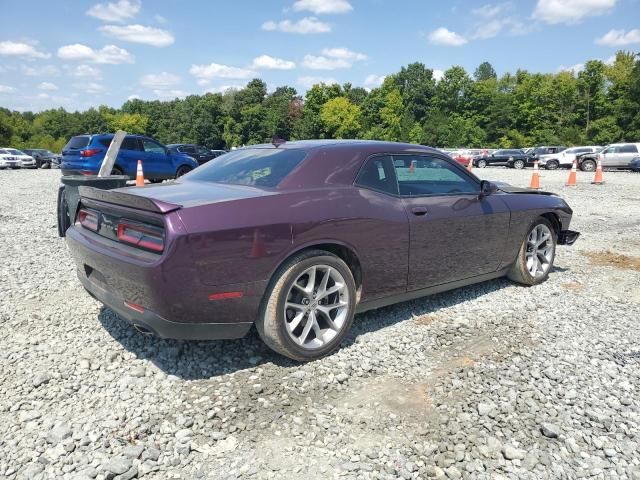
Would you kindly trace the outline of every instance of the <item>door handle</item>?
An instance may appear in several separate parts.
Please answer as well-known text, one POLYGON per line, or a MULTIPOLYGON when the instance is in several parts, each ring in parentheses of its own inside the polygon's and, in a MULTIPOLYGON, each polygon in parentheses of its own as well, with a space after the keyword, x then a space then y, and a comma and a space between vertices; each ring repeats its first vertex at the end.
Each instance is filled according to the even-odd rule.
POLYGON ((428 209, 425 207, 414 207, 411 209, 411 213, 417 216, 423 216, 427 214, 428 213, 428 209))

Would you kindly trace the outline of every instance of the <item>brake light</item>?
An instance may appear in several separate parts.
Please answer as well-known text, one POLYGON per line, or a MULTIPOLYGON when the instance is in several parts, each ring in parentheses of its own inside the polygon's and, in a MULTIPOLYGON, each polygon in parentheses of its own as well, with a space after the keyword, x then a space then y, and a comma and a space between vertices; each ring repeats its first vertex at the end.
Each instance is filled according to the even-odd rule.
POLYGON ((157 252, 162 252, 164 247, 164 235, 162 231, 151 226, 141 225, 133 223, 122 222, 118 224, 117 235, 119 241, 145 249, 157 252))
POLYGON ((95 148, 93 149, 88 149, 82 150, 80 151, 80 155, 83 157, 91 157, 101 152, 101 149, 95 148))
POLYGON ((98 215, 96 212, 85 209, 80 209, 78 216, 78 221, 83 227, 93 231, 97 231, 99 224, 98 215))

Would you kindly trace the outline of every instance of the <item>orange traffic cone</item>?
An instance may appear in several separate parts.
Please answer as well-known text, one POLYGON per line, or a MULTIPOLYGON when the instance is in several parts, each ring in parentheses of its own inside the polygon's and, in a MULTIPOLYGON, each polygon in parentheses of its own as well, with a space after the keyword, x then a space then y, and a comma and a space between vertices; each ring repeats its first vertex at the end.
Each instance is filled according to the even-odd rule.
POLYGON ((604 183, 603 176, 602 166, 600 158, 599 158, 597 162, 597 165, 595 173, 594 181, 590 183, 600 185, 604 183))
POLYGON ((142 161, 138 160, 137 166, 136 185, 136 186, 140 187, 144 186, 145 180, 144 182, 144 177, 142 165, 142 161))
POLYGON ((570 173, 570 174, 567 181, 566 186, 577 186, 577 160, 574 159, 570 173))
POLYGON ((469 159, 467 167, 467 171, 472 173, 473 167, 472 159, 469 159))
POLYGON ((533 172, 529 188, 538 190, 541 189, 540 184, 540 177, 538 165, 538 160, 534 161, 534 165, 533 172))
POLYGON ((414 173, 415 169, 415 161, 411 161, 411 163, 409 169, 409 173, 414 173))

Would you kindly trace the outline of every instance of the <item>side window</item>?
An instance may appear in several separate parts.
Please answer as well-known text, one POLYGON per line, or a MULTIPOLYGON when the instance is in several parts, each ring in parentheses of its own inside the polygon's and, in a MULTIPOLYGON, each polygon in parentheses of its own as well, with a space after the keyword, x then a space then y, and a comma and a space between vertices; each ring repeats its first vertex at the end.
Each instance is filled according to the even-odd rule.
POLYGON ((150 153, 159 153, 164 154, 165 152, 164 148, 162 146, 155 142, 151 140, 147 139, 143 139, 142 142, 144 151, 150 153))
POLYGON ((196 150, 194 146, 190 145, 184 145, 186 146, 182 147, 182 152, 188 154, 195 154, 196 152, 196 150))
POLYGON ((392 163, 390 156, 378 156, 368 159, 360 172, 356 181, 357 185, 395 195, 398 194, 397 186, 392 163))
POLYGON ((200 146, 198 146, 197 149, 197 153, 201 155, 208 155, 210 152, 208 148, 200 146))
POLYGON ((626 144, 620 147, 620 153, 636 153, 638 152, 637 147, 633 144, 626 144))
POLYGON ((479 192, 479 185, 474 181, 445 160, 436 157, 417 155, 399 155, 393 157, 399 188, 400 195, 405 196, 439 195, 446 194, 475 193, 479 192))
POLYGON ((121 149, 128 150, 138 151, 140 150, 137 138, 127 137, 125 137, 121 145, 121 149))

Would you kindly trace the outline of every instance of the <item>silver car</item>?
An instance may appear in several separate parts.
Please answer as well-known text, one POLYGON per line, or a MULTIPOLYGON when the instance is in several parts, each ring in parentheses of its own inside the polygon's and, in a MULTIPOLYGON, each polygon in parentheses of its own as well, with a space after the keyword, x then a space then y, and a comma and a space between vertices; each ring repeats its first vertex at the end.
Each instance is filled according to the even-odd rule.
POLYGON ((610 144, 598 154, 598 157, 601 161, 603 168, 630 168, 631 162, 637 157, 640 152, 640 143, 617 143, 615 144, 610 144))

